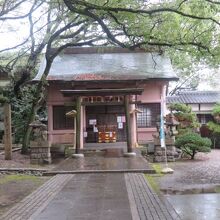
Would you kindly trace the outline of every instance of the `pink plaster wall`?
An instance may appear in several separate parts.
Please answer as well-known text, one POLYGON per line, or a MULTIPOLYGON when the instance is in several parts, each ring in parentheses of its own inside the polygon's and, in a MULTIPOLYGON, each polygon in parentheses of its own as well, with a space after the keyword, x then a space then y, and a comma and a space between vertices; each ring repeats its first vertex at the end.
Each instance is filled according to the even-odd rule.
POLYGON ((147 143, 152 141, 153 140, 153 136, 152 135, 156 132, 156 128, 138 128, 138 143, 147 143))
MULTIPOLYGON (((48 109, 48 139, 50 144, 59 143, 73 143, 73 131, 69 130, 53 130, 53 122, 52 120, 53 116, 52 107, 55 105, 64 105, 64 103, 72 102, 71 98, 67 98, 62 95, 60 91, 62 89, 72 89, 71 83, 67 83, 64 85, 51 83, 48 87, 47 101, 48 109)), ((143 103, 161 103, 161 97, 165 97, 165 90, 167 83, 166 81, 152 81, 147 83, 135 85, 129 84, 105 84, 105 86, 98 84, 101 88, 118 88, 135 87, 139 87, 144 88, 144 92, 138 97, 138 101, 140 101, 143 103)), ((134 119, 132 119, 132 130, 134 134, 132 138, 132 145, 134 146, 137 141, 141 143, 146 143, 154 139, 152 135, 156 132, 156 128, 140 128, 136 129, 136 126, 133 124, 137 121, 134 119), (137 138, 135 133, 137 132, 137 138)), ((82 115, 81 134, 81 149, 83 146, 83 133, 85 130, 86 125, 85 118, 85 109, 83 106, 81 110, 82 115)), ((95 85, 91 87, 97 88, 97 84, 95 85)), ((80 88, 83 89, 83 87, 80 88)))
POLYGON ((163 86, 166 85, 166 82, 156 81, 152 81, 154 82, 149 82, 142 85, 140 87, 144 88, 144 93, 143 91, 142 95, 138 96, 138 101, 140 101, 144 103, 156 103, 161 102, 161 95, 163 91, 163 86))

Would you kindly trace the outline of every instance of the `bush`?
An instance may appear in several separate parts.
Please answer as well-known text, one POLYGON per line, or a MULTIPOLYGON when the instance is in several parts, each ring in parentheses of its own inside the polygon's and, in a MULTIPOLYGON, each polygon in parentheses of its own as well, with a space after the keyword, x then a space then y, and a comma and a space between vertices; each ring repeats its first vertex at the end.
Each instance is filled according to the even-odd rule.
POLYGON ((211 148, 211 140, 207 138, 202 138, 199 134, 195 133, 187 133, 183 135, 179 137, 178 137, 175 143, 176 147, 180 148, 186 154, 191 156, 191 159, 194 159, 195 154, 198 152, 210 152, 211 148))

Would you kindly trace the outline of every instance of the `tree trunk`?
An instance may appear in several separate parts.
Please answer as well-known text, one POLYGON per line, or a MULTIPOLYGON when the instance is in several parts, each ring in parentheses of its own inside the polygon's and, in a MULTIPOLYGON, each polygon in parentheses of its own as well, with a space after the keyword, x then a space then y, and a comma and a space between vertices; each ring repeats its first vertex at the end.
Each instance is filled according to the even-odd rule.
POLYGON ((41 97, 41 93, 44 86, 43 79, 48 75, 52 62, 52 60, 47 60, 47 63, 43 74, 42 77, 41 81, 38 83, 35 95, 35 98, 32 105, 31 111, 28 118, 29 118, 25 127, 24 136, 23 135, 22 146, 21 153, 24 154, 26 154, 28 151, 28 149, 30 141, 30 137, 32 129, 29 125, 30 124, 34 121, 35 117, 36 114, 39 107, 39 101, 41 97))
POLYGON ((5 103, 4 106, 4 125, 5 129, 4 136, 4 140, 5 156, 5 160, 11 160, 12 158, 12 141, 11 124, 11 107, 9 103, 5 103))
POLYGON ((197 151, 192 151, 191 158, 191 160, 193 160, 195 156, 196 152, 197 151))
POLYGON ((22 154, 26 154, 28 151, 29 144, 30 140, 30 137, 32 129, 29 125, 30 124, 34 121, 37 110, 39 106, 38 105, 38 101, 40 97, 40 94, 42 90, 41 81, 38 85, 35 95, 35 99, 33 103, 32 104, 31 112, 30 112, 28 121, 27 122, 25 129, 22 143, 22 147, 21 152, 22 154))

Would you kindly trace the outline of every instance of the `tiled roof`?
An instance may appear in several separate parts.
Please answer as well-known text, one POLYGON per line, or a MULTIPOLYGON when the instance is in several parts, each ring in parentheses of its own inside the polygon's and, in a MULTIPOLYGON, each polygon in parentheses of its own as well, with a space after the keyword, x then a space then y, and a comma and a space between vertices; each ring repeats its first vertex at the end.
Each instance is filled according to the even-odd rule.
MULTIPOLYGON (((127 49, 119 48, 109 48, 105 49, 101 48, 94 50, 94 48, 71 48, 71 50, 67 50, 63 53, 56 57, 53 63, 48 76, 46 80, 78 81, 89 81, 96 80, 100 81, 111 80, 144 80, 153 79, 176 80, 178 79, 172 68, 171 62, 168 58, 163 55, 159 55, 157 52, 146 52, 142 50, 135 51, 131 51, 127 49)), ((41 78, 45 65, 45 61, 41 63, 40 69, 34 80, 38 80, 41 78)))
POLYGON ((168 96, 166 100, 168 104, 169 103, 180 103, 191 104, 196 103, 194 104, 203 103, 215 103, 220 102, 220 91, 189 91, 185 92, 181 92, 177 95, 173 96, 168 96))

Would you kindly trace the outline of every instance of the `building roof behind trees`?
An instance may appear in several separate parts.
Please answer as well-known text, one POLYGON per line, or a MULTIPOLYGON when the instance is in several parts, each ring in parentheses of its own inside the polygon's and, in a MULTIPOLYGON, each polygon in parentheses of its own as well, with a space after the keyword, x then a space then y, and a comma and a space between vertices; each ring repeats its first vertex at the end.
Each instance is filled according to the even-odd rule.
MULTIPOLYGON (((177 80, 178 78, 174 72, 169 58, 166 57, 158 52, 146 51, 142 49, 134 50, 129 50, 124 48, 112 47, 86 47, 82 48, 68 48, 62 53, 55 58, 47 78, 48 81, 107 81, 146 80, 154 79, 171 80, 177 80)), ((41 64, 39 71, 34 80, 40 80, 44 70, 46 62, 44 60, 41 64)))
POLYGON ((185 91, 183 92, 179 92, 179 94, 178 95, 170 96, 167 97, 167 103, 179 103, 190 104, 211 103, 215 103, 220 102, 220 91, 185 91))

